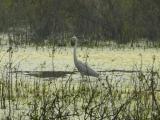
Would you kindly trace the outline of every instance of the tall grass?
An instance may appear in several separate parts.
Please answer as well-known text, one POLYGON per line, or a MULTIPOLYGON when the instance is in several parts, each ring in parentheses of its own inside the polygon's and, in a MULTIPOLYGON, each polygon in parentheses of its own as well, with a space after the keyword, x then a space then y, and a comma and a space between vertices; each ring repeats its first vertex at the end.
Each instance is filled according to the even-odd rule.
POLYGON ((90 80, 87 77, 75 83, 77 81, 72 78, 72 74, 67 80, 59 79, 54 79, 54 77, 52 81, 44 81, 39 78, 34 78, 26 77, 22 76, 12 75, 12 79, 15 79, 15 82, 12 82, 12 91, 8 91, 10 86, 7 83, 3 73, 1 73, 1 86, 0 84, 1 92, 1 106, 1 111, 10 111, 10 113, 8 114, 4 112, 4 116, 0 116, 5 119, 35 119, 33 120, 42 119, 82 119, 86 120, 91 119, 101 119, 99 120, 107 119, 111 120, 122 119, 133 119, 142 120, 159 119, 160 112, 159 105, 160 94, 159 93, 159 86, 158 82, 160 78, 159 77, 159 71, 154 69, 154 59, 153 64, 151 68, 146 72, 141 71, 133 75, 130 80, 130 87, 124 86, 120 87, 119 83, 110 76, 103 77, 93 81, 91 77, 90 80))
MULTIPOLYGON (((132 119, 139 120, 156 120, 160 119, 160 92, 159 82, 160 78, 159 73, 159 69, 156 69, 155 64, 156 59, 157 58, 153 57, 153 62, 151 66, 144 71, 142 69, 143 60, 141 58, 141 65, 137 67, 137 73, 133 73, 129 75, 127 81, 129 81, 129 85, 126 85, 124 80, 122 82, 114 78, 114 74, 104 75, 97 79, 86 77, 80 79, 76 79, 71 75, 65 78, 53 78, 46 82, 43 78, 31 77, 23 74, 23 72, 17 73, 13 71, 19 71, 18 64, 17 66, 13 66, 12 56, 15 54, 11 51, 8 52, 9 59, 3 67, 0 72, 0 119, 17 120, 31 119, 35 120, 44 119, 42 120, 53 119, 57 119, 61 120, 65 119, 94 120, 128 120, 132 119)), ((54 71, 54 57, 55 49, 53 46, 52 55, 52 66, 54 71)), ((42 70, 45 66, 40 66, 42 70)), ((86 63, 87 61, 87 55, 86 56, 86 63)))

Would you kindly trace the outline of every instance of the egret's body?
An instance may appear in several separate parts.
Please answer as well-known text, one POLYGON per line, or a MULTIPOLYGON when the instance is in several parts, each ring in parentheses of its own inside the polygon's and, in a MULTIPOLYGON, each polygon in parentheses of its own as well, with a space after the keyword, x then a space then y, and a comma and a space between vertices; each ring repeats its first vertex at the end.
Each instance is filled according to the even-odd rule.
POLYGON ((75 39, 75 44, 74 49, 73 53, 74 51, 74 63, 78 70, 82 75, 82 76, 85 75, 90 76, 97 77, 100 75, 97 73, 87 65, 88 64, 83 63, 77 59, 76 52, 77 42, 78 38, 77 40, 76 36, 75 36, 71 38, 75 39))

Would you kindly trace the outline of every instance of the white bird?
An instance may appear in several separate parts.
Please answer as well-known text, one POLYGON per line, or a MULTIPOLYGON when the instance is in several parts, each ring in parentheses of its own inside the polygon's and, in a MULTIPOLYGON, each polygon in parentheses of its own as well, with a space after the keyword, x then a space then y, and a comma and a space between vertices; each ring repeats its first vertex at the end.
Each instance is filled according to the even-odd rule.
POLYGON ((88 64, 83 63, 77 59, 76 52, 77 43, 78 39, 76 36, 74 36, 71 38, 75 40, 74 50, 73 51, 74 55, 73 53, 74 61, 74 63, 78 70, 81 74, 82 76, 85 75, 90 76, 97 77, 100 75, 97 73, 87 65, 88 64))

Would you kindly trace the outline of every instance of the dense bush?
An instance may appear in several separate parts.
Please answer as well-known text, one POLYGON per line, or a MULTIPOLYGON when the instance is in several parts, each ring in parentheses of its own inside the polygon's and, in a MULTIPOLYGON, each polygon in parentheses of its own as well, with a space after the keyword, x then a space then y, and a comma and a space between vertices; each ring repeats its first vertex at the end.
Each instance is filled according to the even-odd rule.
POLYGON ((30 39, 39 42, 50 37, 58 37, 62 36, 64 37, 76 34, 80 36, 85 36, 85 38, 92 38, 92 40, 109 39, 115 40, 121 43, 137 40, 137 38, 146 38, 150 40, 159 40, 160 32, 160 2, 157 0, 96 0, 35 0, 0 0, 0 32, 9 32, 28 35, 30 39), (21 31, 18 29, 21 28, 21 31))

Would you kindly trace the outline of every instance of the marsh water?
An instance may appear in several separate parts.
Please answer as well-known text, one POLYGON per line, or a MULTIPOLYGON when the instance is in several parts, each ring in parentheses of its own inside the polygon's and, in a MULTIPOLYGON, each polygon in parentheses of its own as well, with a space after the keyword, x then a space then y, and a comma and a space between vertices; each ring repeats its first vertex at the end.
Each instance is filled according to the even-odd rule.
MULTIPOLYGON (((78 48, 77 51, 77 55, 78 59, 84 62, 85 62, 95 70, 97 71, 114 70, 112 69, 123 70, 129 70, 138 69, 136 67, 141 65, 143 69, 148 68, 146 67, 152 66, 153 61, 153 57, 155 57, 156 61, 156 66, 158 65, 159 67, 160 59, 160 49, 141 49, 143 48, 131 49, 128 48, 124 49, 111 49, 106 47, 100 48, 88 48, 84 47, 82 48, 78 48)), ((53 69, 57 71, 72 71, 75 67, 74 68, 73 53, 73 48, 69 47, 55 47, 54 50, 52 48, 42 47, 37 48, 33 47, 29 47, 23 48, 17 47, 19 48, 13 48, 12 59, 12 66, 14 66, 23 71, 37 71, 41 70, 46 71, 52 71, 53 69)), ((1 59, 0 63, 2 67, 8 60, 9 62, 9 56, 7 52, 8 47, 1 47, 0 55, 1 59)))
MULTIPOLYGON (((109 71, 113 71, 111 70, 120 71, 132 71, 137 71, 140 69, 145 71, 148 68, 153 66, 153 59, 155 59, 154 67, 159 69, 160 63, 160 50, 158 49, 144 49, 140 48, 134 49, 127 48, 123 49, 113 49, 105 47, 94 48, 80 47, 78 48, 77 49, 77 55, 78 59, 85 63, 86 63, 92 68, 100 74, 111 74, 111 72, 106 72, 109 71)), ((54 71, 67 72, 72 72, 77 70, 76 69, 74 65, 73 56, 73 48, 71 47, 55 47, 54 49, 50 47, 50 48, 43 46, 45 47, 37 47, 39 48, 31 47, 17 47, 13 48, 13 52, 11 53, 11 57, 12 67, 15 68, 13 71, 20 71, 24 72, 27 71, 31 71, 33 74, 35 71, 50 72, 54 71)), ((7 51, 8 47, 1 47, 0 55, 1 59, 1 70, 9 61, 9 53, 5 51, 7 51)), ((80 74, 76 71, 75 75, 79 78, 80 74)), ((59 73, 54 73, 57 74, 59 73)), ((57 76, 60 77, 62 76, 57 76)))
MULTIPOLYGON (((141 70, 146 71, 154 65, 155 69, 160 67, 160 49, 150 48, 146 49, 138 48, 135 49, 127 48, 122 49, 118 48, 99 47, 91 48, 84 47, 80 47, 78 48, 77 49, 77 55, 78 59, 85 63, 87 63, 89 66, 100 74, 100 77, 111 76, 109 75, 114 76, 116 80, 126 81, 131 74, 134 74, 134 71, 138 71, 141 70), (153 64, 154 59, 156 60, 153 64), (114 72, 111 71, 116 71, 114 72), (130 71, 128 72, 125 71, 130 71)), ((73 73, 73 78, 74 76, 75 80, 81 80, 81 76, 80 74, 77 70, 74 65, 73 54, 73 48, 71 47, 53 47, 55 48, 49 47, 44 46, 42 47, 13 47, 11 55, 11 59, 10 61, 12 64, 12 72, 14 73, 18 72, 22 76, 28 76, 39 77, 43 78, 40 80, 52 80, 53 77, 59 78, 61 79, 62 77, 68 79, 68 76, 73 73)), ((4 46, 6 47, 1 47, 0 55, 1 57, 1 70, 3 70, 5 65, 9 62, 9 53, 5 51, 7 51, 8 47, 4 46)), ((130 83, 129 80, 128 83, 130 83)))
MULTIPOLYGON (((0 64, 1 76, 4 76, 3 73, 8 65, 8 63, 12 63, 10 67, 12 68, 11 73, 13 83, 16 83, 17 79, 21 79, 19 81, 27 86, 25 89, 35 85, 35 80, 40 82, 40 84, 46 81, 54 81, 62 83, 69 79, 70 75, 72 75, 73 81, 72 83, 78 83, 82 79, 80 74, 77 70, 74 65, 73 56, 73 48, 71 47, 41 47, 35 48, 37 47, 13 47, 12 52, 7 52, 8 47, 1 46, 0 55, 1 60, 0 64), (51 76, 49 74, 53 72, 56 72, 51 76), (46 76, 38 76, 42 74, 46 76)), ((86 47, 78 47, 77 50, 77 55, 78 59, 86 63, 92 68, 100 74, 100 78, 105 78, 106 76, 110 78, 115 81, 109 81, 112 82, 117 82, 120 87, 130 88, 132 84, 131 77, 137 74, 136 70, 137 71, 141 70, 145 72, 154 66, 154 69, 158 69, 160 66, 160 49, 151 48, 145 49, 140 48, 132 49, 128 48, 122 49, 119 48, 117 49, 105 47, 88 48, 86 47)), ((15 112, 15 116, 20 115, 24 113, 28 113, 29 108, 25 105, 20 104, 19 107, 20 109, 17 114, 15 112)), ((0 111, 0 116, 6 116, 8 112, 8 108, 0 111)), ((97 78, 90 77, 94 84, 96 84, 97 78)), ((23 92, 20 94, 26 94, 22 89, 23 92)), ((33 101, 31 100, 26 100, 28 101, 33 101)), ((12 110, 14 111, 14 106, 12 110)))

